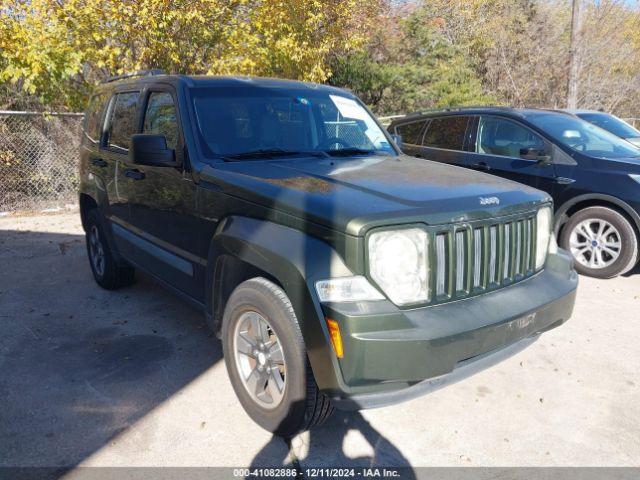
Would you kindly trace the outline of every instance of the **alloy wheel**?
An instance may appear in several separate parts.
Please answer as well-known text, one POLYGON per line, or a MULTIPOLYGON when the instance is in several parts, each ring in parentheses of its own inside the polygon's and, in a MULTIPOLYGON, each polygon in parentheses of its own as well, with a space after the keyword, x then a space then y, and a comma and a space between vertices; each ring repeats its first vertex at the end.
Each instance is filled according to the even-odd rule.
POLYGON ((233 349, 237 371, 244 386, 251 397, 257 404, 266 409, 275 409, 282 401, 286 386, 286 371, 284 354, 277 336, 267 321, 259 312, 249 311, 242 314, 236 323, 233 339, 233 349))
POLYGON ((105 255, 99 231, 96 225, 93 225, 89 232, 89 243, 90 259, 95 271, 98 276, 103 276, 105 272, 105 255))
POLYGON ((613 264, 620 256, 622 249, 622 243, 620 234, 616 227, 607 221, 593 218, 585 220, 577 224, 571 232, 569 242, 571 252, 576 261, 587 268, 596 269, 600 269, 605 268, 613 264))

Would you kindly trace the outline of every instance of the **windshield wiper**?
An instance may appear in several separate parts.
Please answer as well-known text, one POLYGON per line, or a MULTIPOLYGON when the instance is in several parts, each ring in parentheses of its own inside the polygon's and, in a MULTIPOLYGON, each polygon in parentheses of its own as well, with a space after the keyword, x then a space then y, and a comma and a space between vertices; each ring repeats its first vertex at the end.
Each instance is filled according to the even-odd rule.
POLYGON ((331 156, 339 156, 360 155, 369 155, 379 153, 378 151, 370 149, 352 148, 340 148, 342 149, 327 150, 323 151, 327 154, 331 156))
POLYGON ((276 148, 271 149, 261 149, 245 152, 221 155, 222 160, 234 161, 252 159, 272 158, 290 156, 326 156, 325 152, 317 151, 301 151, 287 150, 276 148))

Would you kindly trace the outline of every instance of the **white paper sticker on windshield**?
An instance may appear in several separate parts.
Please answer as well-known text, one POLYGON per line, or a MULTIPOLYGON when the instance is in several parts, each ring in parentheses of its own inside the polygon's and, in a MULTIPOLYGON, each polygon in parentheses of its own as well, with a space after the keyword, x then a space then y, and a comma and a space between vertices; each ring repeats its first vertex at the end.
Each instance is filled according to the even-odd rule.
POLYGON ((361 107, 358 103, 351 99, 344 97, 334 95, 330 95, 331 100, 335 105, 343 117, 364 120, 368 120, 369 116, 365 109, 361 107))

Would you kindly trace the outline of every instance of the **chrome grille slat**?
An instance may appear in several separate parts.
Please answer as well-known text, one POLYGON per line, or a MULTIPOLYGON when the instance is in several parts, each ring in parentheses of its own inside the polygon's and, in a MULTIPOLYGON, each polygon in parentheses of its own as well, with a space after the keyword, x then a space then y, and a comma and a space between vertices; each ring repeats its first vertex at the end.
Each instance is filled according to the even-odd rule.
POLYGON ((457 293, 465 290, 464 280, 465 276, 466 245, 465 244, 465 231, 457 231, 455 235, 456 263, 455 267, 456 275, 456 285, 455 289, 457 293))
POLYGON ((524 272, 522 273, 527 273, 531 268, 530 264, 531 262, 531 219, 525 220, 526 230, 524 238, 525 238, 524 257, 524 272))
POLYGON ((497 251, 497 226, 491 226, 489 230, 489 243, 490 241, 489 250, 489 278, 488 282, 491 284, 496 282, 495 273, 496 275, 497 251))
POLYGON ((473 283, 474 288, 480 287, 482 262, 482 228, 477 228, 473 230, 474 242, 474 260, 473 283))
POLYGON ((503 279, 508 279, 510 276, 510 266, 511 244, 511 225, 508 223, 504 225, 504 236, 505 240, 504 253, 504 266, 503 279))
POLYGON ((515 253, 515 264, 514 262, 515 269, 514 276, 521 274, 521 261, 522 239, 522 221, 518 221, 516 225, 515 253))
POLYGON ((445 294, 446 275, 447 268, 446 261, 446 247, 445 249, 446 234, 440 234, 436 236, 436 295, 440 296, 445 294))

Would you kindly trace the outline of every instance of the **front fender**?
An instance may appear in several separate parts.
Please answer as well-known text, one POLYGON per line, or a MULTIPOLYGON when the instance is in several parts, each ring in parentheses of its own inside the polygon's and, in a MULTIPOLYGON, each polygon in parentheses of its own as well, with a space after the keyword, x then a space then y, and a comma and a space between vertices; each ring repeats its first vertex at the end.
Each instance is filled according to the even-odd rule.
POLYGON ((568 200, 557 209, 555 215, 555 232, 557 236, 566 219, 567 212, 574 206, 581 202, 594 200, 609 203, 617 206, 629 215, 633 220, 637 229, 640 231, 640 215, 635 211, 633 207, 624 201, 616 197, 604 194, 592 193, 594 194, 585 194, 574 197, 568 200))
POLYGON ((340 367, 332 349, 329 335, 320 304, 315 293, 315 282, 322 279, 353 275, 341 258, 330 245, 302 231, 283 226, 272 222, 237 216, 232 216, 223 220, 217 229, 209 247, 208 265, 212 266, 208 273, 208 284, 214 287, 207 289, 207 304, 212 305, 212 293, 215 288, 216 271, 219 257, 226 255, 235 256, 244 262, 266 272, 278 281, 288 296, 296 313, 303 336, 314 376, 319 387, 324 390, 337 388, 341 381, 337 373, 340 367))

